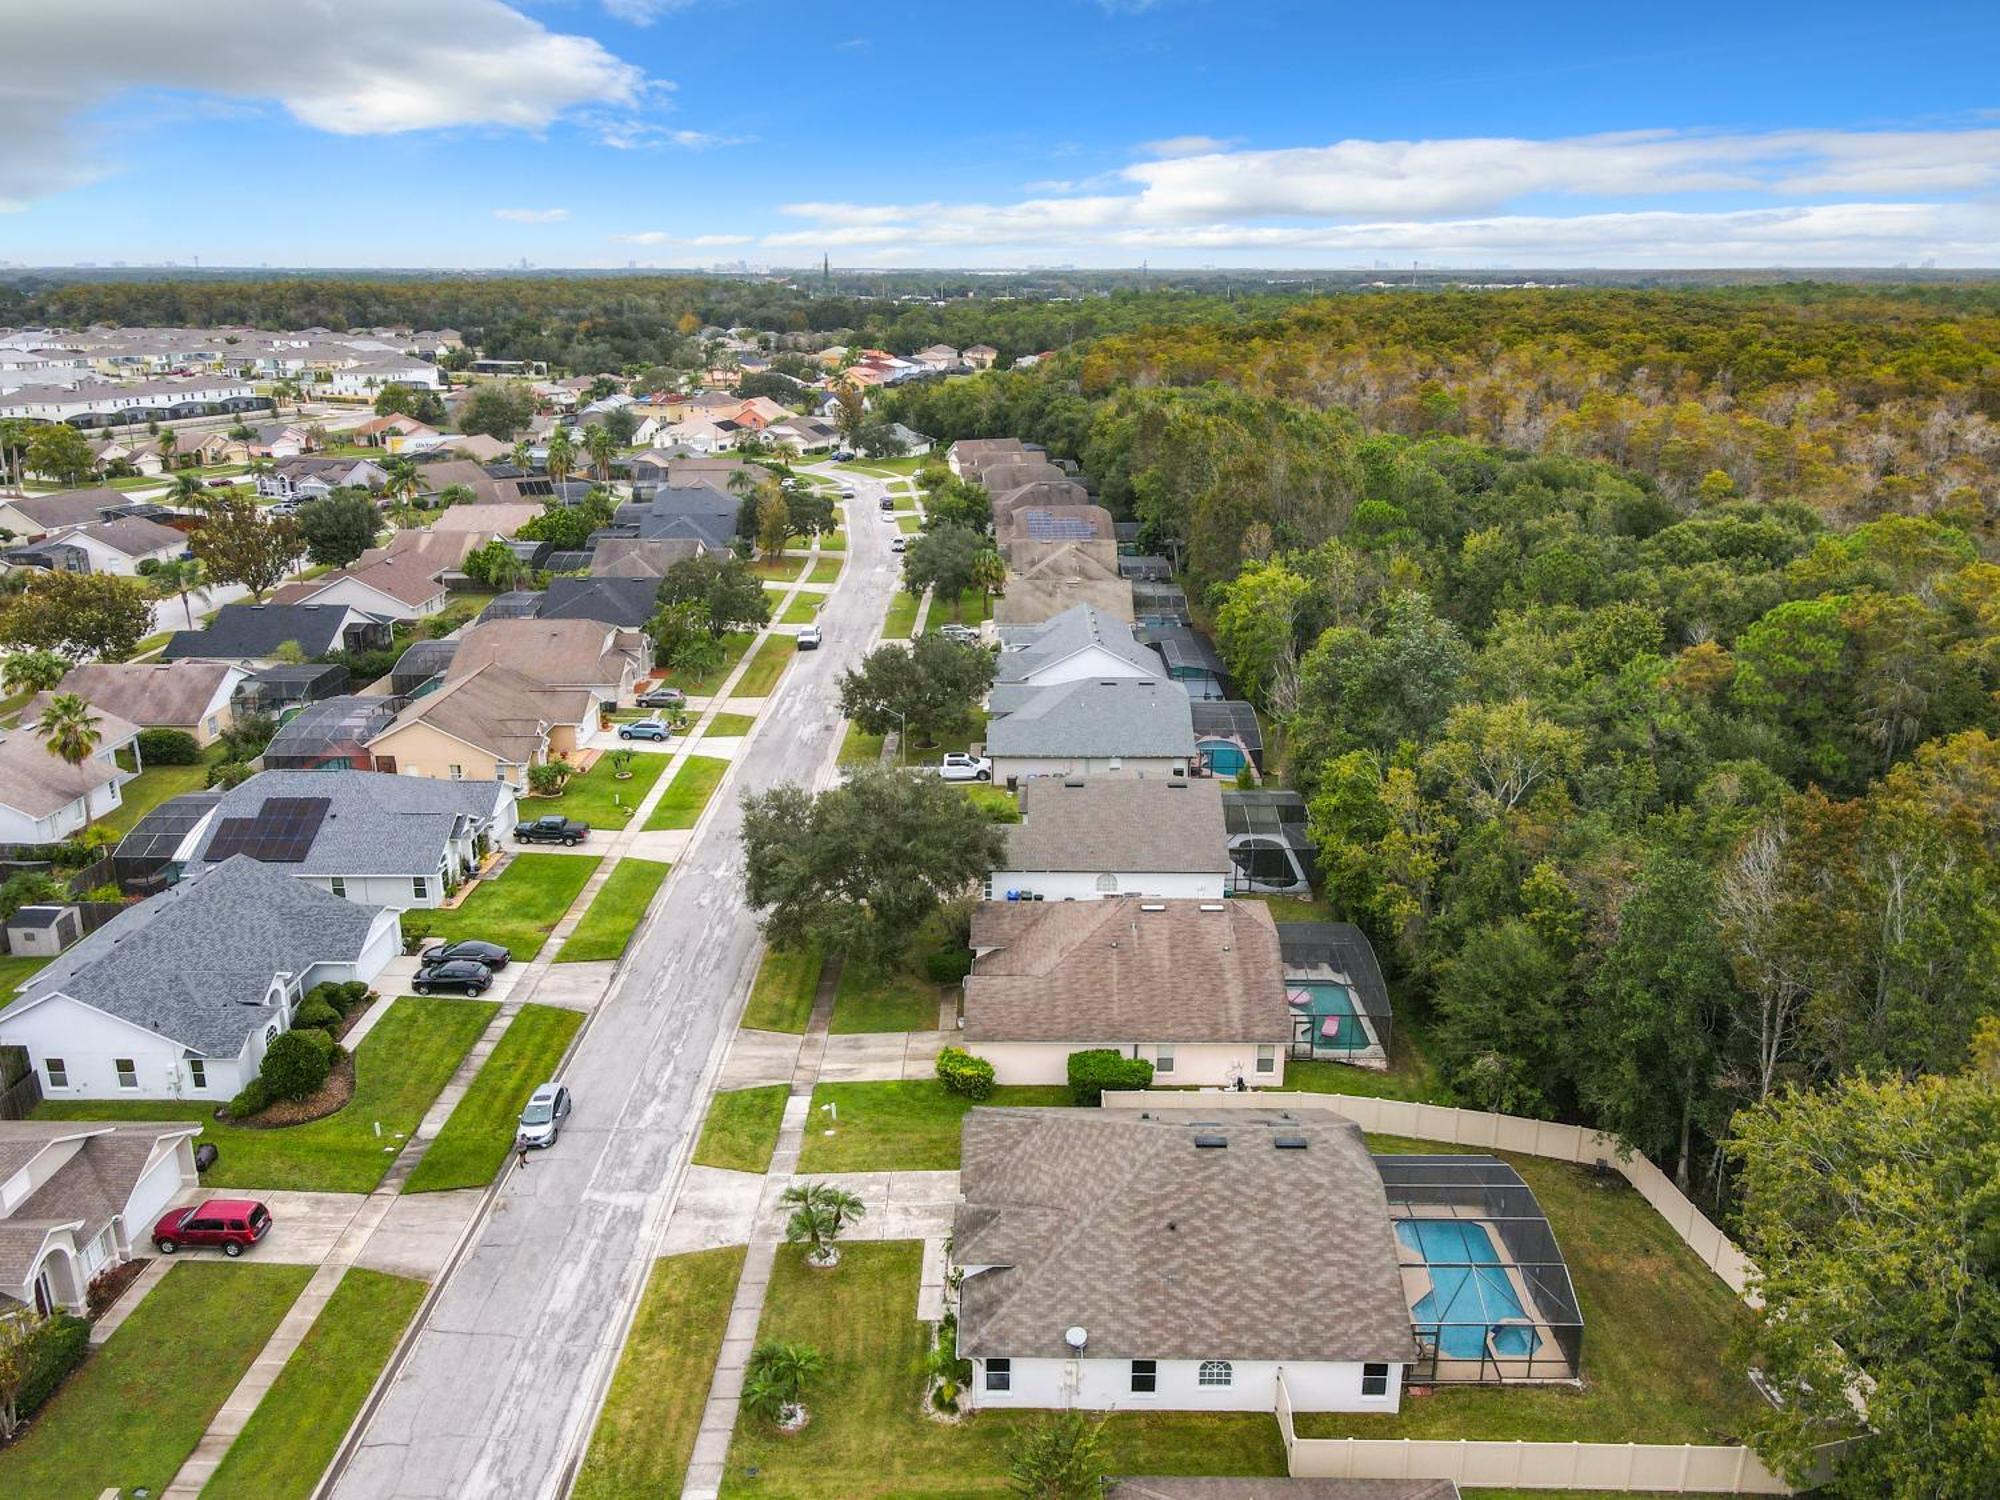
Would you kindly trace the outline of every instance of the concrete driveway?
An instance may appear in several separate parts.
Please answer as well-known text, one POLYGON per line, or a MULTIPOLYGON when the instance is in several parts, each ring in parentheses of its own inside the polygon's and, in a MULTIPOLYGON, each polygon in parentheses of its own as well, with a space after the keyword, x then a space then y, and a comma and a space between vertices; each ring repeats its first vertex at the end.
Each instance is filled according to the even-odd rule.
MULTIPOLYGON (((248 1198, 263 1202, 272 1216, 272 1228, 263 1240, 243 1253, 241 1260, 317 1266, 326 1259, 368 1198, 365 1194, 305 1192, 230 1188, 199 1187, 187 1190, 174 1200, 175 1207, 194 1206, 213 1198, 248 1198)), ((184 1246, 176 1252, 176 1259, 223 1259, 227 1256, 219 1248, 184 1246)))

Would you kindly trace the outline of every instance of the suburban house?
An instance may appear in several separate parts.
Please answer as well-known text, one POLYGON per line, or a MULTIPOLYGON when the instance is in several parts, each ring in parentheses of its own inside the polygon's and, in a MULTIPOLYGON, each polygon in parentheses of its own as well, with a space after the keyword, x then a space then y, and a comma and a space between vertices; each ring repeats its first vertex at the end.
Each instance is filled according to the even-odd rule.
POLYGON ((1003 647, 997 661, 996 685, 1043 687, 1081 679, 1161 679, 1166 676, 1159 657, 1140 643, 1127 623, 1087 603, 1070 608, 1038 625, 1006 628, 999 632, 1003 647))
POLYGON ((1279 937, 1267 908, 1259 902, 1181 900, 1109 895, 1099 901, 983 902, 973 912, 970 941, 976 959, 964 984, 963 1031, 965 1048, 993 1063, 1001 1084, 1064 1083, 1071 1052, 1108 1047, 1153 1062, 1157 1084, 1279 1087, 1293 1031, 1279 937))
POLYGON ((591 576, 598 578, 648 578, 657 583, 674 563, 699 556, 711 549, 695 538, 645 540, 640 538, 611 536, 600 539, 592 553, 591 576))
POLYGON ((124 769, 115 758, 116 752, 135 742, 140 727, 101 711, 96 726, 102 738, 91 755, 74 765, 53 753, 25 714, 21 726, 0 739, 0 844, 40 845, 63 841, 122 804, 121 787, 138 773, 124 769))
MULTIPOLYGON (((181 660, 172 662, 90 663, 72 668, 54 691, 81 695, 93 708, 144 729, 171 729, 186 732, 204 747, 232 725, 234 717, 233 702, 239 687, 251 675, 243 667, 224 661, 181 660)), ((25 708, 22 722, 33 723, 44 700, 39 698, 25 708)))
POLYGON ((346 368, 333 371, 327 389, 332 395, 371 397, 386 385, 399 384, 430 390, 441 389, 446 383, 440 368, 428 362, 408 357, 389 357, 354 363, 346 368))
POLYGON ((182 1191, 198 1185, 192 1142, 202 1129, 199 1122, 0 1120, 0 1310, 18 1302, 46 1315, 60 1309, 82 1314, 90 1282, 103 1272, 151 1249, 147 1237, 153 1224, 182 1191))
POLYGON ((398 913, 341 900, 248 856, 238 855, 156 897, 128 907, 36 974, 0 1017, 0 1045, 25 1046, 48 1098, 212 1099, 224 1103, 256 1075, 269 1041, 288 1028, 300 998, 319 982, 372 981, 402 946, 398 913))
POLYGON ((961 353, 962 362, 975 369, 983 370, 992 368, 999 356, 996 348, 984 344, 978 344, 964 349, 961 353))
POLYGON ((11 549, 6 557, 16 564, 78 573, 138 576, 142 564, 168 561, 184 555, 189 543, 185 533, 142 516, 127 515, 94 521, 58 532, 26 547, 11 549))
MULTIPOLYGON (((977 468, 1003 454, 1025 459, 1030 456, 1029 451, 1019 438, 1008 437, 987 439, 960 439, 950 445, 946 453, 946 465, 955 477, 969 478, 977 468)), ((967 350, 966 354, 970 363, 970 355, 975 351, 967 350)))
POLYGON ((963 1125, 961 1185, 951 1244, 960 1283, 957 1351, 975 1365, 964 1399, 979 1409, 1046 1408, 1274 1411, 1281 1386, 1294 1411, 1396 1412, 1405 1370, 1417 1354, 1385 1185, 1358 1126, 1325 1112, 1287 1116, 1231 1111, 1223 1124, 1129 1110, 974 1108, 963 1125))
POLYGON ((496 661, 459 675, 455 670, 440 689, 415 699, 372 735, 367 746, 377 770, 446 780, 503 781, 518 790, 525 787, 527 769, 558 753, 572 753, 597 722, 599 697, 587 688, 549 688, 496 661))
POLYGON ((544 505, 533 501, 483 501, 448 506, 428 521, 428 530, 434 534, 490 533, 499 537, 510 537, 544 513, 544 505))
POLYGON ((1008 845, 1002 866, 988 876, 984 895, 991 901, 1095 901, 1120 894, 1219 902, 1225 895, 1230 869, 1219 783, 1211 779, 1098 779, 1045 777, 1025 782, 1020 789, 1021 822, 1002 829, 1008 845))
POLYGON ((260 757, 265 770, 391 770, 394 766, 379 766, 369 743, 395 719, 397 705, 393 699, 377 695, 342 694, 313 701, 281 726, 260 757))
POLYGON ((660 577, 645 575, 628 577, 595 575, 587 578, 551 577, 538 616, 544 620, 577 619, 610 624, 632 631, 641 631, 657 612, 660 577))
POLYGON ((115 489, 100 487, 32 495, 0 496, 0 530, 13 540, 36 541, 55 533, 104 519, 107 512, 114 512, 132 504, 131 496, 115 489))
POLYGON ((1018 699, 997 687, 991 699, 992 718, 986 727, 985 754, 992 760, 995 782, 1013 786, 1037 776, 1185 777, 1196 753, 1188 696, 1178 684, 1154 679, 1088 678, 1025 691, 1018 699))
POLYGON ((544 688, 585 689, 609 706, 631 697, 637 684, 652 670, 652 641, 645 633, 586 618, 493 620, 464 631, 448 677, 456 679, 491 665, 502 665, 544 688))
POLYGON ((204 629, 175 631, 160 654, 163 661, 194 659, 274 663, 286 646, 295 646, 306 659, 338 651, 369 651, 385 649, 393 640, 390 622, 353 605, 328 601, 316 603, 233 603, 222 606, 204 629))
POLYGON ((287 584, 272 594, 275 605, 346 605, 387 620, 411 620, 439 613, 448 601, 448 589, 440 580, 442 565, 415 550, 396 555, 383 554, 313 579, 287 584))
POLYGON ((1133 584, 1120 575, 1115 558, 1101 555, 1110 543, 1054 542, 1016 543, 1004 594, 994 602, 994 618, 1000 626, 1040 624, 1065 611, 1086 604, 1115 619, 1129 623, 1135 617, 1133 584))
POLYGON ((186 836, 172 863, 193 880, 238 853, 270 863, 283 874, 354 903, 399 909, 439 906, 477 867, 484 852, 496 847, 515 822, 516 790, 503 781, 434 779, 349 770, 345 771, 264 771, 226 793, 186 836))
POLYGON ((803 453, 821 451, 833 448, 838 442, 838 431, 832 424, 816 417, 792 417, 771 424, 764 429, 763 436, 768 443, 803 453))
POLYGON ((279 459, 268 471, 255 477, 257 494, 269 498, 298 501, 323 497, 336 488, 357 487, 379 490, 387 484, 387 471, 368 459, 288 457, 279 459))

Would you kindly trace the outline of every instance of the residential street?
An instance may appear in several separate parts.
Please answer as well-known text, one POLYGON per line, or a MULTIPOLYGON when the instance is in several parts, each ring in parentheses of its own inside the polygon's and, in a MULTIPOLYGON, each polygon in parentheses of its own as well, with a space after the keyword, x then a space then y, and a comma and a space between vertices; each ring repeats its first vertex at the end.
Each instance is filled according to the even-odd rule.
POLYGON ((597 1393, 608 1376, 631 1301, 656 1253, 721 1050, 754 970, 758 950, 754 920, 741 901, 738 793, 790 780, 812 782, 829 771, 840 731, 835 682, 873 642, 898 576, 888 527, 877 519, 878 482, 856 477, 857 499, 849 504, 847 566, 822 615, 827 644, 791 665, 677 865, 565 1074, 577 1111, 558 1145, 513 1173, 449 1280, 419 1339, 379 1406, 331 1493, 356 1500, 420 1497, 553 1496, 582 1452, 597 1393))

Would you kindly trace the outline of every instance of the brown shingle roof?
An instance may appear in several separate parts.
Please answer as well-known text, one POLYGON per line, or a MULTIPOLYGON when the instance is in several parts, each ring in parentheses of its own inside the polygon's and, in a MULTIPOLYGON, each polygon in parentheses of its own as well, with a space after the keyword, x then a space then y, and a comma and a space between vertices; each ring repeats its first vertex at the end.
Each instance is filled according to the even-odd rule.
MULTIPOLYGON (((185 727, 199 724, 201 715, 236 669, 229 662, 182 660, 165 663, 93 663, 73 667, 58 686, 58 692, 79 694, 100 711, 141 727, 185 727)), ((39 708, 32 704, 21 722, 31 723, 39 708)))
POLYGON ((620 640, 624 633, 601 620, 569 619, 494 619, 474 626, 464 633, 448 676, 456 679, 489 664, 502 664, 540 684, 555 686, 611 687, 620 684, 632 653, 620 640))
POLYGON ((982 951, 965 983, 963 1030, 968 1041, 1036 1041, 1096 1044, 1141 1039, 1151 1042, 1287 1042, 1292 1033, 1276 927, 1262 903, 1147 899, 1123 896, 1095 902, 983 903, 972 914, 971 947, 982 951))
MULTIPOLYGON (((122 773, 111 761, 93 756, 74 766, 51 752, 43 738, 32 729, 33 721, 24 719, 22 727, 9 734, 0 746, 0 804, 34 819, 49 817, 95 789, 118 780, 122 773)), ((132 732, 131 727, 109 715, 101 714, 99 728, 108 743, 116 743, 132 732)))
POLYGON ((1330 1116, 1231 1111, 1226 1124, 1192 1123, 1125 1110, 974 1108, 963 1124, 961 1200, 955 1216, 953 1254, 960 1266, 996 1268, 966 1275, 961 1292, 959 1350, 970 1357, 1067 1358, 1066 1329, 1084 1327, 1089 1357, 1119 1358, 1409 1362, 1416 1353, 1384 1188, 1358 1126, 1330 1116), (1275 1149, 1276 1136, 1304 1140, 1304 1149, 1275 1149), (1223 1147, 1197 1147, 1196 1138, 1222 1138, 1223 1147))
POLYGON ((415 700, 369 743, 376 747, 413 724, 423 723, 468 744, 482 748, 508 764, 529 765, 546 746, 548 726, 559 722, 580 723, 588 711, 589 695, 585 690, 546 689, 504 665, 490 664, 449 682, 436 692, 415 700))
POLYGON ((1027 780, 1021 787, 1022 822, 1007 829, 1007 870, 1226 874, 1230 870, 1220 784, 1213 779, 1071 779, 1046 777, 1027 780))

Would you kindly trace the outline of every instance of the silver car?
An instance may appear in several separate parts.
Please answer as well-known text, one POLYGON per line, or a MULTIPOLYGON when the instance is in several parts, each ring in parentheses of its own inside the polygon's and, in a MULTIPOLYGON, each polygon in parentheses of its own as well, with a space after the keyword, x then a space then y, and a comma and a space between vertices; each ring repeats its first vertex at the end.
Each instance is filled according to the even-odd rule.
POLYGON ((520 1117, 517 1138, 518 1146, 540 1148, 554 1145, 571 1110, 571 1098, 565 1086, 555 1082, 548 1082, 536 1088, 520 1117))

